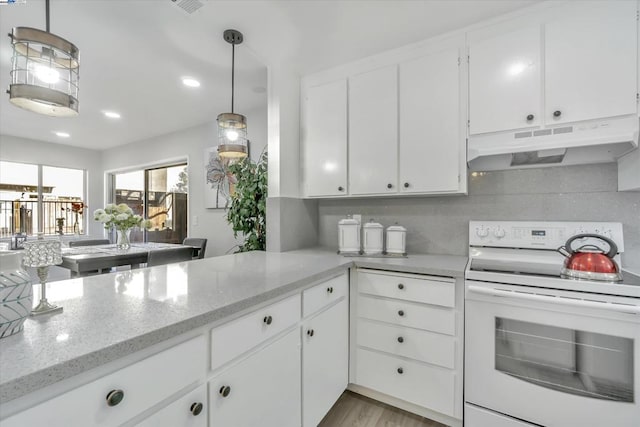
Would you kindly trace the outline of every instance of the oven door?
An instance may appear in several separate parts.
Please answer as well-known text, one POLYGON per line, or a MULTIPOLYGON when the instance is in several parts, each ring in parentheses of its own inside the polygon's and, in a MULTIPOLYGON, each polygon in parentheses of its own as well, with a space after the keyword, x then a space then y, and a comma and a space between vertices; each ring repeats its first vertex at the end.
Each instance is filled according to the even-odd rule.
POLYGON ((465 321, 465 398, 467 402, 527 421, 548 427, 585 426, 637 426, 640 419, 640 299, 635 299, 472 281, 466 282, 465 321))

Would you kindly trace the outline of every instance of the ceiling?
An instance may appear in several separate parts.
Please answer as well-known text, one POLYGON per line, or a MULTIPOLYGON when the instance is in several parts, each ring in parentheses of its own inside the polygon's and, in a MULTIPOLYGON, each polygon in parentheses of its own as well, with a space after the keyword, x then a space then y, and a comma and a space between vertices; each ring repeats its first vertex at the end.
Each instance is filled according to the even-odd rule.
MULTIPOLYGON (((266 107, 267 65, 278 64, 292 67, 303 75, 424 39, 532 4, 535 0, 326 0, 202 0, 203 6, 191 14, 178 7, 178 0, 51 0, 51 32, 69 40, 80 48, 80 116, 73 118, 52 118, 25 111, 11 105, 6 94, 0 92, 0 134, 16 136, 95 149, 104 149, 172 132, 214 120, 218 113, 230 111, 231 47, 221 37, 226 28, 235 28, 244 33, 244 43, 236 48, 236 82, 235 111, 241 113, 266 107), (181 84, 181 76, 191 76, 201 81, 201 88, 187 88, 181 84), (101 113, 105 110, 118 111, 122 119, 108 119, 101 113), (68 132, 71 136, 65 140, 55 136, 54 131, 68 132)), ((8 88, 11 57, 10 38, 5 36, 15 25, 45 29, 45 0, 26 0, 26 4, 0 5, 0 88, 8 88)))

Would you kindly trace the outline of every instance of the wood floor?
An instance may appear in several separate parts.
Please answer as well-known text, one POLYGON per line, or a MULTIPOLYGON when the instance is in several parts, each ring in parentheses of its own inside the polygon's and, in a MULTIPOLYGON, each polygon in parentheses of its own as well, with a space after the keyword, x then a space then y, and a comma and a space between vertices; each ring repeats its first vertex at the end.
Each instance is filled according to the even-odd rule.
POLYGON ((349 391, 345 391, 330 411, 321 422, 318 427, 446 427, 441 424, 387 405, 349 391))

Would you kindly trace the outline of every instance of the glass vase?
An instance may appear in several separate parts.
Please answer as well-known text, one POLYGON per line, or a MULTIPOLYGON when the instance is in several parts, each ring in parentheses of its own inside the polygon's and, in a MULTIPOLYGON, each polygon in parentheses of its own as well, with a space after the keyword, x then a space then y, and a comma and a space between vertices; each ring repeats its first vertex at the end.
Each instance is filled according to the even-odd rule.
POLYGON ((126 250, 130 249, 131 246, 130 241, 130 229, 123 230, 119 229, 117 229, 117 236, 116 245, 117 249, 122 250, 126 250))

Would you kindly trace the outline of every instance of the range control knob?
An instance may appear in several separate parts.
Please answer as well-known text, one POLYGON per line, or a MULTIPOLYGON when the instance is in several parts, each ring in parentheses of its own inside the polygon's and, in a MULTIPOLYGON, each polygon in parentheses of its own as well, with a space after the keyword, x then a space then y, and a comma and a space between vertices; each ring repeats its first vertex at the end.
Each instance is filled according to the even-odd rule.
POLYGON ((505 237, 506 233, 504 229, 500 228, 498 228, 494 230, 493 234, 496 238, 500 239, 505 237))
POLYGON ((476 235, 481 238, 487 237, 489 234, 489 229, 487 228, 481 227, 476 229, 476 235))

